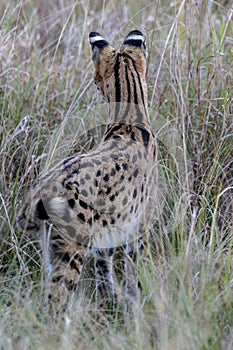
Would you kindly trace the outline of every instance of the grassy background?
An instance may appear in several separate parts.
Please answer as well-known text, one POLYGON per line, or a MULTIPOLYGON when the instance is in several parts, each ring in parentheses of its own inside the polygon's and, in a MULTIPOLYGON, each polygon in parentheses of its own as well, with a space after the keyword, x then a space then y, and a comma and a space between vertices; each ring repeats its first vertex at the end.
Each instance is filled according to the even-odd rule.
MULTIPOLYGON (((230 1, 142 1, 100 1, 42 0, 10 1, 2 0, 0 6, 0 168, 0 349, 216 349, 233 349, 233 285, 232 272, 233 190, 233 14, 230 1), (160 142, 160 155, 159 168, 163 191, 156 214, 151 242, 151 253, 139 268, 142 285, 142 298, 135 305, 131 322, 123 325, 120 318, 100 322, 91 300, 85 300, 82 295, 74 297, 64 319, 60 316, 55 318, 47 313, 44 307, 44 274, 35 238, 18 232, 15 222, 18 210, 26 193, 54 146, 54 134, 63 136, 62 144, 72 151, 73 141, 78 137, 80 147, 89 148, 90 127, 104 122, 95 111, 101 100, 92 81, 93 68, 87 34, 96 29, 118 48, 127 33, 136 27, 146 34, 149 51, 148 64, 149 101, 151 122, 160 142)), ((56 143, 57 153, 63 147, 56 143)))

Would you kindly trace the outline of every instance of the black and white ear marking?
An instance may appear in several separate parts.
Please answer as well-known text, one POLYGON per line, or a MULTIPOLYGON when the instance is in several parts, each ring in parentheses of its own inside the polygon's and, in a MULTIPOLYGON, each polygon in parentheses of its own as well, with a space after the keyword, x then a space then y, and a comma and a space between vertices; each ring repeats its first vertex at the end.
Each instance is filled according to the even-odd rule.
POLYGON ((132 30, 127 36, 123 44, 124 45, 134 46, 137 47, 141 48, 146 58, 147 56, 147 51, 145 38, 143 34, 143 33, 138 30, 132 30))
POLYGON ((146 40, 145 39, 142 33, 138 30, 132 30, 127 36, 124 42, 125 45, 129 45, 141 47, 142 43, 146 40))
POLYGON ((107 41, 97 32, 91 32, 89 35, 89 40, 93 50, 94 47, 99 47, 97 48, 101 49, 108 46, 109 45, 108 41, 107 41))

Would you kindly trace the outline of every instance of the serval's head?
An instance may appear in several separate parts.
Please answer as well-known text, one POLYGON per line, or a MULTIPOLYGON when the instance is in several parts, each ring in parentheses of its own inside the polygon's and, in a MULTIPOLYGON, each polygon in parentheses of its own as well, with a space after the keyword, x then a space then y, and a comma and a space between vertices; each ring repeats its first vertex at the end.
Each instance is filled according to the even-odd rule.
POLYGON ((118 102, 137 103, 133 100, 132 100, 137 93, 136 89, 139 89, 143 90, 146 96, 146 83, 145 79, 146 71, 146 62, 147 52, 145 38, 143 34, 138 30, 132 30, 126 37, 121 47, 119 52, 116 52, 115 48, 108 43, 98 32, 91 32, 89 36, 90 43, 92 47, 92 56, 95 68, 94 80, 104 97, 109 102, 118 102))

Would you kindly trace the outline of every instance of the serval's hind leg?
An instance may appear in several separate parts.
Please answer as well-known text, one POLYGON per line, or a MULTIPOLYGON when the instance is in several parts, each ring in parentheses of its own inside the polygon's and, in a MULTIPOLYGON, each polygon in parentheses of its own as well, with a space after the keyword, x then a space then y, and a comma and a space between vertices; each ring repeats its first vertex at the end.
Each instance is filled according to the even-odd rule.
POLYGON ((116 290, 115 282, 113 265, 114 253, 114 249, 110 248, 108 249, 94 249, 95 265, 96 291, 96 300, 98 308, 111 311, 111 313, 114 312, 117 303, 116 290))

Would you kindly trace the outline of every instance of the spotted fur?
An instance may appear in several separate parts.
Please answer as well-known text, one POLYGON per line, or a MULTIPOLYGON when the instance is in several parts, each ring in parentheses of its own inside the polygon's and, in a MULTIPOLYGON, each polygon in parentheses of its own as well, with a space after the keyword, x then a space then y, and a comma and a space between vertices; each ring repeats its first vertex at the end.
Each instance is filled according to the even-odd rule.
MULTIPOLYGON (((99 33, 94 32, 90 33, 89 38, 92 49, 92 56, 95 68, 94 81, 109 105, 109 118, 107 127, 103 137, 98 146, 87 154, 76 154, 63 160, 52 169, 37 179, 19 215, 18 220, 21 228, 28 231, 37 231, 42 247, 48 242, 49 263, 53 284, 60 283, 68 290, 74 290, 80 278, 87 254, 91 252, 96 256, 96 273, 97 287, 114 294, 114 251, 115 247, 125 245, 125 253, 132 258, 136 242, 145 236, 145 231, 150 219, 151 207, 151 199, 153 193, 156 158, 155 138, 151 129, 147 109, 146 58, 146 47, 144 35, 140 31, 136 30, 129 33, 118 53, 99 33)), ((103 298, 104 293, 100 291, 100 297, 103 298)), ((126 264, 125 269, 129 269, 126 264)))

